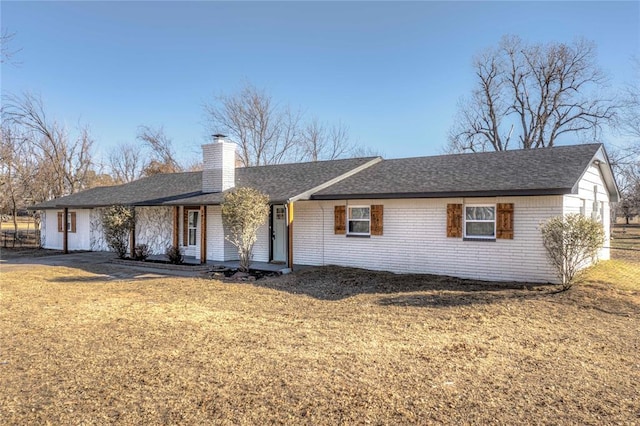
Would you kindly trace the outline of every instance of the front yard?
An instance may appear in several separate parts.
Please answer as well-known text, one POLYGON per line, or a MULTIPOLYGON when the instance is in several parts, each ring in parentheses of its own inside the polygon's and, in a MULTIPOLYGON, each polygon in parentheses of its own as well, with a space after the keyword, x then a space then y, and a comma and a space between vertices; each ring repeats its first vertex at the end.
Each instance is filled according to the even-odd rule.
POLYGON ((615 261, 627 268, 620 279, 620 268, 603 261, 591 274, 588 283, 556 295, 552 287, 515 284, 490 284, 427 276, 406 276, 339 268, 313 269, 288 276, 242 284, 190 278, 118 277, 112 264, 77 268, 24 265, 2 265, 0 280, 0 424, 267 424, 396 424, 400 423, 499 424, 640 424, 640 262, 627 258, 615 261))

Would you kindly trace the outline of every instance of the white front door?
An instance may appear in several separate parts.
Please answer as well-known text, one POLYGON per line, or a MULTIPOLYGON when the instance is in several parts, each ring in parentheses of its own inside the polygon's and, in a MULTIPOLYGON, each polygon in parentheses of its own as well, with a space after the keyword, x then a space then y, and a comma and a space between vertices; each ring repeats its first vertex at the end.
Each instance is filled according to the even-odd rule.
POLYGON ((285 205, 273 205, 272 234, 272 260, 275 262, 286 262, 287 250, 287 237, 286 214, 285 205))
POLYGON ((197 233, 199 213, 198 211, 188 211, 188 247, 195 247, 197 244, 197 237, 198 231, 197 233))

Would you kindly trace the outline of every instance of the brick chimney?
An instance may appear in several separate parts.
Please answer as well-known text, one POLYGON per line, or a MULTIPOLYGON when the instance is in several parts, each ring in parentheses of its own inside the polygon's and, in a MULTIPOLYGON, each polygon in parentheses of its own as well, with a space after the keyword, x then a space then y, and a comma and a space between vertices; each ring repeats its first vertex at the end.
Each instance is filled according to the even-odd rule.
POLYGON ((225 140, 226 135, 216 134, 213 137, 213 143, 202 145, 203 157, 202 191, 205 193, 221 192, 234 187, 235 183, 236 144, 225 140))

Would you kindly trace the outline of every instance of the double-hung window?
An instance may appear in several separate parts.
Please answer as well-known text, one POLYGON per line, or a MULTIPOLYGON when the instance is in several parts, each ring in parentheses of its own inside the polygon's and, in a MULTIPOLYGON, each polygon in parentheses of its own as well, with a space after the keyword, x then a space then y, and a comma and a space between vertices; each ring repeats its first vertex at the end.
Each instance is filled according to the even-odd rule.
POLYGON ((370 235, 370 206, 354 206, 352 207, 348 207, 348 235, 370 235))
POLYGON ((491 239, 496 239, 496 210, 495 205, 468 205, 464 207, 465 211, 464 216, 465 221, 464 230, 464 237, 468 238, 491 239))

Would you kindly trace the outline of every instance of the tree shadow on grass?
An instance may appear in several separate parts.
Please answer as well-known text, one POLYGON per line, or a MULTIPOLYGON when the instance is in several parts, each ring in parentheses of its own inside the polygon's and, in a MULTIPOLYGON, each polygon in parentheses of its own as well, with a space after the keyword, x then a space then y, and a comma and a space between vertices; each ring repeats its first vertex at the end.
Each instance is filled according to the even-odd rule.
POLYGON ((421 274, 399 274, 333 266, 327 266, 307 269, 288 276, 272 279, 258 280, 252 284, 295 294, 303 294, 321 300, 337 301, 362 294, 373 294, 388 295, 402 293, 412 294, 381 298, 378 303, 387 306, 395 305, 437 307, 471 304, 492 303, 499 299, 537 296, 555 291, 558 287, 553 285, 509 282, 491 282, 461 279, 453 277, 421 274))

